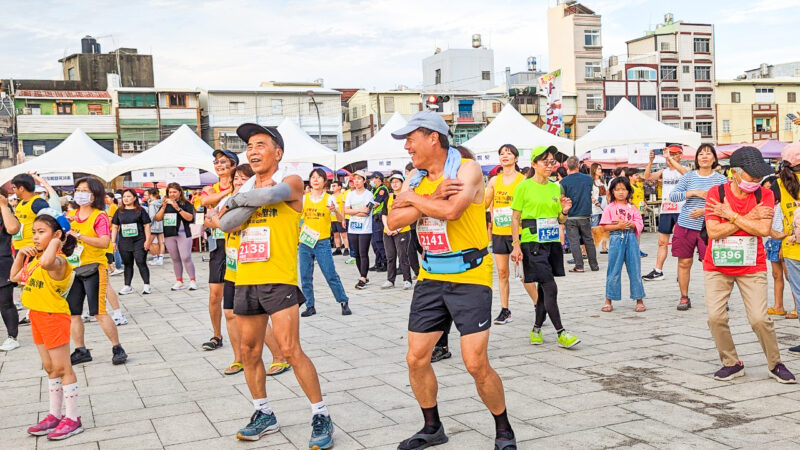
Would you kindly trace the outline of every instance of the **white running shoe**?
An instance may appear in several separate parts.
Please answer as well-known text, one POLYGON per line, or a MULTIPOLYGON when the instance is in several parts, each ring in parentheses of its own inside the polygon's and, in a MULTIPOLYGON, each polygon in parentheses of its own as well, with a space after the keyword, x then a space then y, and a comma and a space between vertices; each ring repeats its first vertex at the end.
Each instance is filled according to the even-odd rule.
POLYGON ((126 285, 119 291, 119 295, 127 295, 133 293, 134 291, 131 286, 126 285))
POLYGON ((151 293, 151 289, 149 284, 145 284, 143 287, 142 294, 149 294, 151 293))
POLYGON ((387 280, 381 285, 381 289, 390 289, 395 287, 393 283, 387 280))
POLYGON ((20 311, 24 309, 24 306, 20 303, 15 302, 15 307, 17 311, 20 311))
POLYGON ((164 257, 163 255, 159 256, 156 265, 163 266, 164 262, 164 257))
POLYGON ((124 271, 122 269, 118 269, 116 268, 108 275, 113 276, 114 276, 118 275, 123 274, 124 271))
POLYGON ((404 281, 403 288, 403 290, 408 290, 412 289, 413 283, 409 281, 404 281))
POLYGON ((83 322, 91 322, 96 321, 96 318, 90 315, 88 311, 85 310, 81 315, 83 322))
POLYGON ((176 291, 184 289, 184 286, 182 282, 180 281, 176 281, 176 282, 171 288, 171 290, 176 291))
POLYGON ((198 286, 194 280, 190 280, 189 286, 189 290, 197 290, 199 289, 198 286))
POLYGON ((19 342, 15 339, 11 337, 8 337, 3 343, 0 347, 0 351, 4 351, 8 352, 20 347, 20 346, 19 342))
POLYGON ((152 266, 157 265, 159 257, 154 257, 148 261, 147 264, 152 266))
POLYGON ((124 314, 121 310, 118 310, 113 313, 112 318, 117 326, 125 325, 128 324, 128 321, 124 314))

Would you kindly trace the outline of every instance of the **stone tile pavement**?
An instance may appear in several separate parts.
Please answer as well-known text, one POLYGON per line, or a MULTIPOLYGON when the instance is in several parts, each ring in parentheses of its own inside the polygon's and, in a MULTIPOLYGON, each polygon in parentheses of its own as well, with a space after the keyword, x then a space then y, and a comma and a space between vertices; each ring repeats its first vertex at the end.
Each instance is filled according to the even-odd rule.
MULTIPOLYGON (((620 301, 612 314, 601 313, 605 280, 605 256, 601 256, 601 272, 569 275, 559 281, 561 313, 566 327, 584 340, 575 350, 557 348, 552 327, 545 326, 545 345, 536 347, 527 344, 534 309, 518 281, 512 281, 513 324, 492 327, 489 358, 505 383, 508 409, 521 448, 693 447, 710 448, 755 447, 788 449, 800 447, 800 438, 794 428, 800 421, 800 385, 781 385, 768 378, 765 359, 746 319, 738 292, 731 299, 732 331, 748 375, 727 384, 710 378, 720 364, 706 324, 700 266, 695 264, 691 292, 694 308, 684 313, 676 311, 675 259, 667 260, 667 280, 646 284, 648 312, 634 314, 631 300, 620 301)), ((207 290, 170 292, 171 266, 153 269, 153 294, 121 297, 131 323, 119 328, 121 340, 131 358, 125 366, 112 366, 110 346, 96 324, 87 324, 86 338, 95 360, 76 368, 85 433, 58 443, 28 436, 24 429, 48 411, 46 379, 27 327, 21 329, 22 348, 0 356, 0 449, 65 447, 82 448, 308 448, 310 408, 292 372, 268 380, 267 389, 282 430, 253 443, 236 442, 234 432, 245 424, 253 409, 243 375, 225 376, 220 372, 231 362, 230 346, 208 353, 199 347, 211 334, 207 311, 207 290)), ((315 272, 318 316, 302 320, 301 336, 304 348, 316 364, 336 428, 336 449, 391 449, 420 427, 421 415, 409 387, 405 362, 407 313, 411 292, 378 289, 383 274, 372 274, 372 285, 365 291, 355 291, 356 269, 338 256, 336 264, 351 297, 352 317, 342 317, 319 271, 315 272)), ((461 362, 456 330, 450 335, 454 358, 434 364, 439 381, 439 409, 451 439, 442 449, 493 448, 493 423, 461 362)), ((787 367, 800 373, 800 361, 785 349, 798 343, 798 322, 778 319, 775 327, 787 367)), ((655 259, 655 235, 645 234, 642 247, 648 253, 643 270, 649 271, 655 259)), ((200 281, 207 278, 207 264, 195 256, 200 281)), ((121 288, 121 278, 113 277, 114 288, 121 288)))

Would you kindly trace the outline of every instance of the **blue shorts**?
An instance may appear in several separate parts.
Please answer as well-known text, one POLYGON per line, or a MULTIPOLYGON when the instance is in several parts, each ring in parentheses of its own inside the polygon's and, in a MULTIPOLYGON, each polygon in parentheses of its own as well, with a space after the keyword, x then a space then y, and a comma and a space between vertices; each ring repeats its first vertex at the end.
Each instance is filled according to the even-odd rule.
POLYGON ((780 262, 779 254, 781 249, 781 241, 773 239, 766 239, 764 243, 765 248, 766 252, 766 257, 768 261, 775 262, 780 262))
POLYGON ((590 222, 590 227, 593 228, 599 226, 602 214, 593 214, 595 215, 591 215, 590 222))
POLYGON ((663 234, 672 234, 674 228, 677 223, 679 214, 675 213, 667 213, 659 215, 657 231, 663 234))

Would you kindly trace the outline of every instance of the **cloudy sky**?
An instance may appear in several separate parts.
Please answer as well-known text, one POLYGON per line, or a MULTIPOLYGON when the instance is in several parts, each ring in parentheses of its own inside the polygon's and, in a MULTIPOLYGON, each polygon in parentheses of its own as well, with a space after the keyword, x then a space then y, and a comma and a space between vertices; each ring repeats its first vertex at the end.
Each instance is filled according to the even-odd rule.
MULTIPOLYGON (((326 87, 394 88, 399 85, 414 87, 421 85, 421 61, 437 48, 468 48, 472 33, 482 33, 484 44, 494 49, 497 80, 508 65, 512 71, 524 71, 526 57, 536 55, 540 68, 547 69, 546 9, 556 0, 530 0, 386 1, 382 0, 294 1, 223 0, 219 1, 154 0, 123 2, 73 1, 30 1, 4 3, 0 29, 0 78, 61 78, 59 58, 80 51, 80 38, 88 33, 99 38, 104 53, 119 47, 133 47, 153 55, 157 87, 250 87, 267 80, 311 80, 323 77, 326 87)), ((798 60, 796 21, 800 0, 588 0, 583 3, 602 15, 604 57, 625 54, 625 41, 636 38, 659 23, 667 11, 687 22, 716 24, 717 78, 731 78, 764 62, 777 63, 798 60)))

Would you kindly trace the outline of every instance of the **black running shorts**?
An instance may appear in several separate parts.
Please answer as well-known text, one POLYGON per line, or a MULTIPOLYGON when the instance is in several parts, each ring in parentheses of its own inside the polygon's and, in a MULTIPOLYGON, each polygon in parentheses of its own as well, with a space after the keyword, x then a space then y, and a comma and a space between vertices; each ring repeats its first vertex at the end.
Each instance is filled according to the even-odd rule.
POLYGON ((492 234, 492 254, 499 254, 508 255, 513 251, 512 240, 512 236, 498 235, 492 234))
POLYGON ((556 277, 561 277, 565 276, 563 256, 563 251, 560 242, 552 242, 544 243, 529 242, 520 244, 523 258, 522 264, 525 283, 552 281, 556 277))
POLYGON ((217 245, 216 250, 210 252, 209 269, 209 284, 219 284, 224 282, 226 267, 225 240, 223 239, 216 239, 217 245))
POLYGON ((419 282, 415 286, 410 308, 408 330, 412 332, 424 333, 440 331, 444 331, 453 321, 462 336, 488 330, 491 324, 492 290, 488 287, 481 285, 445 282, 436 280, 424 280, 419 282))
POLYGON ((228 310, 233 310, 234 308, 235 283, 227 280, 225 280, 223 290, 223 309, 228 310))
POLYGON ((295 285, 283 284, 263 284, 261 285, 239 285, 235 287, 234 302, 233 310, 236 315, 253 315, 266 314, 270 315, 282 310, 305 303, 306 300, 299 287, 295 285))

